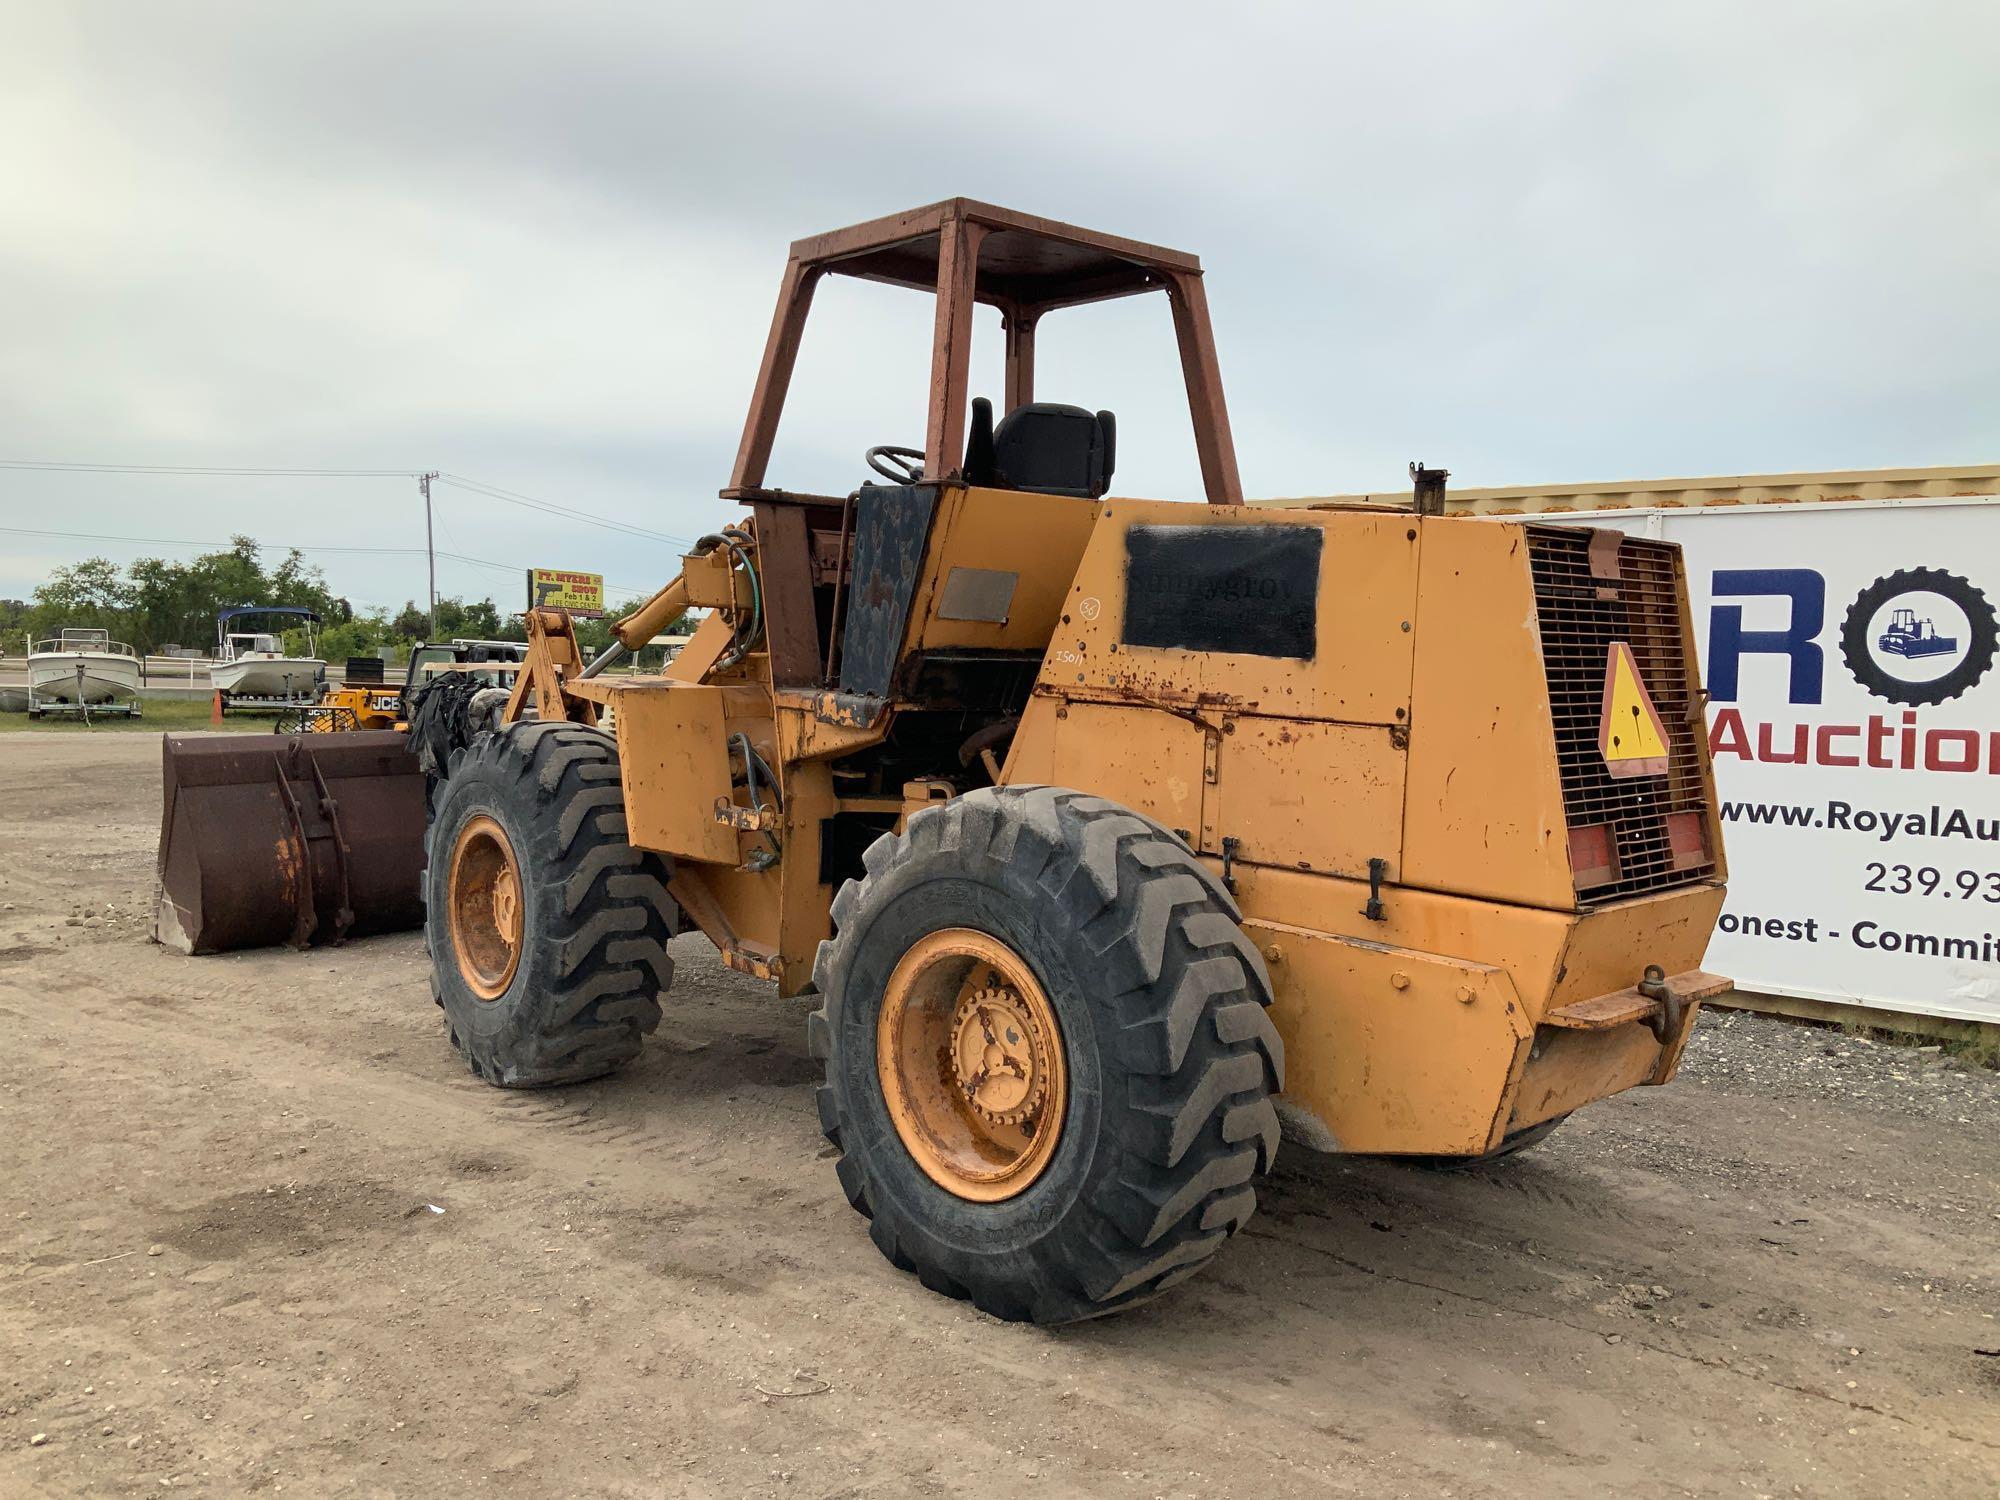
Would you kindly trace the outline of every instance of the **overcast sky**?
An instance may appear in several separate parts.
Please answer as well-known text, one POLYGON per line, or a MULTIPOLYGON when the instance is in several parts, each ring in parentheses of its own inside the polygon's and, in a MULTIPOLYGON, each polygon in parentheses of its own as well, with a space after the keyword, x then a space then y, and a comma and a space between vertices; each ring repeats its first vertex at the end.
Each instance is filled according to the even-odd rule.
MULTIPOLYGON (((1203 259, 1246 489, 1254 496, 1397 488, 1410 458, 1450 467, 1456 486, 2000 461, 2000 5, 1962 4, 1055 4, 754 4, 14 3, 0 22, 0 458, 88 463, 436 469, 683 537, 714 526, 789 240, 958 193, 1196 252, 1203 259)), ((410 480, 128 476, 0 471, 0 526, 208 542, 245 530, 272 544, 422 548, 422 508, 410 480)), ((771 482, 842 493, 861 479, 867 445, 921 442, 930 305, 914 294, 838 281, 819 298, 771 482)), ((1039 394, 1120 413, 1120 493, 1199 497, 1165 302, 1144 298, 1053 317, 1043 328, 1039 394)), ((438 547, 501 564, 586 568, 637 591, 671 576, 679 548, 440 487, 438 547)), ((85 556, 188 555, 192 547, 0 534, 0 596, 26 595, 52 565, 85 556)), ((424 592, 422 555, 312 552, 339 593, 389 607, 424 592)), ((443 559, 440 592, 516 601, 519 575, 443 559)), ((975 361, 975 392, 998 393, 991 331, 975 361)))

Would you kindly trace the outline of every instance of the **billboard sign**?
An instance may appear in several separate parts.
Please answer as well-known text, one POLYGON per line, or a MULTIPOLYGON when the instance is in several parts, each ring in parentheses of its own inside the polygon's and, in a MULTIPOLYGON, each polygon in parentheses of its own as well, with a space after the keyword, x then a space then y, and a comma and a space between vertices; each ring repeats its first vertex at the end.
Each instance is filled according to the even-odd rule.
POLYGON ((529 569, 528 574, 528 608, 544 607, 560 609, 584 618, 597 618, 605 615, 603 578, 601 574, 549 569, 529 569))
POLYGON ((2000 502, 1938 500, 1695 508, 1550 517, 1662 538, 1682 544, 1709 702, 1708 719, 1729 872, 1729 895, 1706 965, 1751 990, 2000 1023, 2000 617, 2000 502))

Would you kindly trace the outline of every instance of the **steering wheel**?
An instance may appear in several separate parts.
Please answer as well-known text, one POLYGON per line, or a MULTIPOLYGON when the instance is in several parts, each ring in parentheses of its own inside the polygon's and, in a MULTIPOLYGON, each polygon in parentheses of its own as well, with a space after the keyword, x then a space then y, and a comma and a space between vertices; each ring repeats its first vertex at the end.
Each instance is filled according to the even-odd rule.
POLYGON ((924 450, 890 445, 870 447, 866 452, 866 462, 873 471, 898 485, 915 485, 923 479, 924 450))

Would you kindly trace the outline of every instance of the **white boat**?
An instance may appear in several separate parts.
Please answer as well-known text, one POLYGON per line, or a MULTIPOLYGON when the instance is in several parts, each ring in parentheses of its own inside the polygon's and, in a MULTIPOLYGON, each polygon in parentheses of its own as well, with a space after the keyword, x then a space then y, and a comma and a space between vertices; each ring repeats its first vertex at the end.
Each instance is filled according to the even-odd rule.
POLYGON ((35 643, 28 656, 29 710, 31 717, 55 710, 99 709, 139 714, 140 662, 131 645, 111 640, 106 629, 62 628, 58 637, 35 643))
POLYGON ((218 618, 218 640, 210 671, 211 685, 227 698, 308 702, 318 700, 327 662, 315 655, 314 627, 320 622, 317 613, 303 608, 245 606, 222 611, 218 618), (282 639, 277 634, 230 630, 230 625, 246 616, 298 617, 304 622, 308 655, 294 657, 285 655, 282 639))

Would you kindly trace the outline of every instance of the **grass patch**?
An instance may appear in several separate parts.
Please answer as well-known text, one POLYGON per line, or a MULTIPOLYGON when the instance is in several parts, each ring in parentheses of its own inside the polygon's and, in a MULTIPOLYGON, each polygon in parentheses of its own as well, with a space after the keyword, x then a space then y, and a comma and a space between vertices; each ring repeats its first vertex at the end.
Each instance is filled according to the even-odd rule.
POLYGON ((1921 1050, 1928 1048, 1965 1065, 2000 1071, 2000 1024, 1968 1021, 1741 989, 1730 991, 1710 1003, 1717 1008, 1743 1011, 1836 1030, 1846 1035, 1878 1043, 1921 1050))
MULTIPOLYGON (((139 718, 122 714, 104 715, 93 713, 88 723, 75 714, 32 719, 25 711, 0 712, 0 735, 11 732, 90 733, 158 733, 169 730, 211 729, 211 703, 206 697, 193 699, 146 698, 139 718)), ((271 733, 275 715, 226 714, 222 728, 226 731, 271 733)))
POLYGON ((1913 1048, 1936 1047, 1942 1055, 1970 1065, 2000 1072, 2000 1026, 1971 1022, 1938 1021, 1935 1033, 1918 1032, 1854 1022, 1843 1023, 1841 1029, 1844 1033, 1878 1043, 1913 1048))

